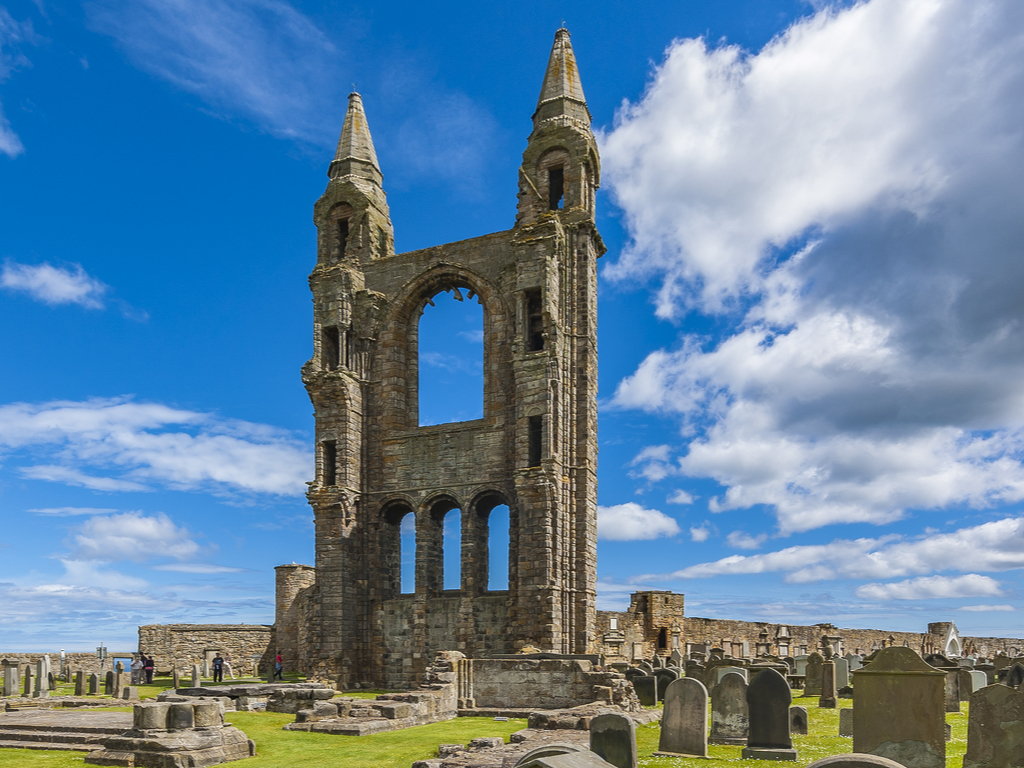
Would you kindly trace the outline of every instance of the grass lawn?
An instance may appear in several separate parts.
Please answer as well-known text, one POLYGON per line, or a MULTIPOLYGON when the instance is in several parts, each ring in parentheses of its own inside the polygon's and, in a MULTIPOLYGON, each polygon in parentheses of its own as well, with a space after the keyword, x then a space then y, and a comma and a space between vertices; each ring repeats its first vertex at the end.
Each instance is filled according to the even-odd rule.
MULTIPOLYGON (((479 736, 502 736, 507 740, 511 733, 526 726, 524 719, 499 722, 483 718, 464 718, 387 733, 358 737, 283 731, 281 727, 295 718, 291 714, 230 712, 226 718, 246 733, 257 745, 257 757, 238 764, 254 768, 409 768, 414 761, 433 756, 440 743, 464 743, 479 736)), ((807 706, 810 735, 793 737, 799 760, 793 766, 805 766, 823 757, 852 751, 852 739, 838 736, 839 710, 818 709, 816 698, 795 698, 793 704, 807 706)), ((696 759, 652 757, 658 746, 659 724, 640 726, 637 731, 640 765, 646 768, 724 768, 741 760, 741 746, 710 746, 710 759, 696 759)), ((83 753, 69 753, 0 749, 0 768, 69 768, 83 766, 83 753)), ((946 768, 960 768, 966 747, 967 707, 965 702, 960 713, 947 713, 947 721, 952 727, 952 740, 946 744, 946 768)), ((768 761, 743 761, 749 768, 779 768, 787 764, 768 761)), ((840 707, 852 707, 852 701, 840 699, 840 707)), ((358 694, 370 697, 376 693, 366 691, 358 694)))

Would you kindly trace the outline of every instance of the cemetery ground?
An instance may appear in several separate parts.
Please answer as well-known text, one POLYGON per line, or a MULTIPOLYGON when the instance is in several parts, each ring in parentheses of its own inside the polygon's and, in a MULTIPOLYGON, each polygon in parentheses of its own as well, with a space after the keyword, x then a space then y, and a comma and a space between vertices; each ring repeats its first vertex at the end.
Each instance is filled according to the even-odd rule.
MULTIPOLYGON (((525 720, 496 721, 486 718, 462 718, 395 731, 359 737, 282 730, 282 726, 295 720, 293 715, 276 713, 228 712, 225 718, 256 742, 258 755, 237 764, 254 768, 410 768, 413 762, 435 756, 438 743, 466 743, 476 737, 501 736, 507 741, 512 733, 526 727, 525 720)), ((652 756, 658 748, 659 723, 637 727, 639 763, 643 768, 726 768, 740 763, 751 768, 778 768, 783 765, 804 766, 824 757, 852 752, 852 738, 838 736, 840 709, 852 706, 852 700, 840 699, 838 709, 820 709, 816 697, 794 698, 793 704, 807 707, 810 731, 807 736, 793 735, 793 743, 799 756, 795 763, 742 760, 740 746, 710 745, 708 759, 652 756)), ((0 768, 77 768, 83 765, 83 753, 0 749, 0 768)), ((952 740, 946 743, 946 768, 961 768, 966 746, 968 704, 964 702, 959 713, 948 713, 946 717, 952 731, 952 740)), ((169 679, 140 687, 140 696, 146 700, 171 687, 169 679)), ((344 695, 373 698, 379 691, 356 691, 344 695)), ((105 711, 131 712, 131 707, 112 707, 105 711)))

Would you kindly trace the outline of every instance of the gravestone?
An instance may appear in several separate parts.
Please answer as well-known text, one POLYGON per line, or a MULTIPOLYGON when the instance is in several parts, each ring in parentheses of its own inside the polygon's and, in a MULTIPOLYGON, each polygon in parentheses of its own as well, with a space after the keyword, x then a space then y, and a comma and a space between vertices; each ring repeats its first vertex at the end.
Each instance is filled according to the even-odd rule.
POLYGON ((91 673, 88 677, 88 695, 98 695, 100 684, 100 677, 98 673, 91 673))
POLYGON ((45 698, 49 697, 50 693, 46 670, 46 665, 44 659, 39 659, 36 663, 35 685, 32 695, 35 698, 45 698))
POLYGON ((983 672, 986 676, 988 685, 997 682, 997 671, 993 663, 976 663, 975 670, 983 672))
POLYGON ((988 685, 986 673, 984 671, 974 670, 970 670, 969 675, 971 679, 971 684, 970 693, 973 693, 988 685))
POLYGON ((850 673, 862 667, 861 659, 858 655, 849 653, 842 657, 848 664, 850 673))
POLYGON ((662 716, 658 751, 654 754, 665 756, 707 757, 708 735, 708 691, 700 681, 685 678, 681 678, 671 682, 665 692, 663 716, 662 716))
POLYGON ((172 671, 172 688, 176 690, 180 687, 180 678, 179 673, 176 669, 172 671))
POLYGON ((682 668, 684 663, 683 655, 678 649, 674 649, 670 655, 670 659, 674 666, 682 668))
POLYGON ((640 701, 643 706, 656 706, 658 702, 658 697, 657 678, 653 675, 643 675, 641 676, 634 676, 631 681, 635 691, 640 701))
POLYGON ((47 689, 50 691, 55 691, 57 687, 56 678, 53 672, 49 672, 47 675, 47 689))
POLYGON ((192 676, 191 687, 196 688, 201 687, 201 669, 198 664, 194 664, 192 668, 192 676))
POLYGON ((31 697, 34 693, 36 681, 36 676, 30 663, 26 668, 24 679, 24 690, 23 692, 25 697, 31 697))
POLYGON ((853 687, 848 685, 844 687, 837 690, 837 697, 845 699, 852 699, 854 696, 854 692, 853 687))
POLYGON ((1024 692, 1001 685, 985 686, 971 695, 969 701, 967 748, 963 761, 963 768, 1021 768, 1024 764, 1024 692))
POLYGON ((641 661, 636 665, 638 669, 642 670, 646 675, 652 675, 654 671, 653 665, 646 661, 641 661))
POLYGON ((139 694, 137 686, 132 686, 128 685, 123 687, 121 699, 137 701, 140 700, 139 694))
POLYGON ((944 702, 945 712, 960 712, 959 673, 959 668, 947 668, 942 670, 945 674, 944 702))
POLYGON ((3 659, 3 682, 2 693, 4 697, 17 696, 20 679, 18 663, 3 659))
POLYGON ((795 667, 795 675, 806 675, 806 670, 808 659, 808 655, 799 655, 794 657, 795 667))
POLYGON ((880 756, 854 753, 849 753, 823 758, 811 764, 806 768, 906 768, 900 764, 894 761, 880 756))
POLYGON ((724 676, 719 684, 711 692, 711 727, 710 742, 714 744, 725 744, 746 745, 749 726, 746 696, 747 684, 741 674, 729 673, 724 676))
POLYGON ((716 687, 727 674, 737 674, 741 676, 745 682, 749 682, 748 672, 745 668, 734 666, 720 666, 713 669, 713 674, 714 684, 716 687))
POLYGON ((853 737, 853 712, 852 708, 845 708, 840 710, 839 730, 838 732, 840 736, 847 737, 853 737))
POLYGON ((115 672, 113 678, 113 686, 111 694, 114 698, 121 698, 123 690, 127 683, 127 676, 124 672, 124 663, 118 662, 115 667, 115 672))
POLYGON ((115 673, 112 671, 108 671, 104 677, 104 694, 108 696, 113 696, 114 687, 115 673))
POLYGON ((850 664, 848 660, 844 658, 837 657, 832 659, 835 666, 835 686, 837 690, 845 687, 850 686, 850 664))
POLYGON ((617 714, 603 714, 592 718, 590 725, 590 750, 616 768, 637 768, 638 764, 635 724, 628 716, 617 714))
POLYGON ((824 660, 822 656, 816 652, 808 656, 806 665, 804 693, 804 697, 816 696, 820 696, 822 691, 822 667, 824 660))
POLYGON ((86 693, 86 675, 84 671, 80 670, 76 672, 74 677, 75 681, 75 696, 84 696, 86 693))
POLYGON ((958 669, 958 692, 960 697, 960 701, 967 701, 974 690, 974 684, 971 675, 972 670, 965 668, 958 669))
POLYGON ((970 657, 965 657, 957 660, 958 666, 962 668, 973 669, 975 663, 975 659, 970 657))
POLYGON ((793 735, 808 735, 808 715, 806 707, 802 706, 790 706, 790 733, 793 735))
POLYGON ((823 662, 821 667, 822 671, 821 692, 818 704, 819 708, 837 708, 837 701, 835 679, 835 666, 833 661, 830 659, 823 662))
POLYGON ((944 699, 945 673, 930 666, 912 649, 905 647, 888 647, 878 651, 871 663, 853 673, 856 695, 853 708, 853 748, 855 752, 873 754, 895 760, 908 768, 945 768, 945 712, 944 699))
POLYGON ((790 710, 792 695, 788 683, 780 673, 773 669, 764 669, 756 674, 750 682, 746 693, 749 716, 749 733, 746 747, 742 751, 742 759, 781 760, 797 760, 797 751, 793 748, 790 733, 790 710))
POLYGON ((664 693, 672 682, 679 678, 678 672, 672 669, 664 668, 655 670, 655 676, 657 680, 657 696, 659 701, 664 701, 664 693))
POLYGON ((41 659, 42 665, 42 671, 40 677, 49 690, 54 690, 55 686, 50 683, 50 676, 52 672, 52 663, 49 654, 44 654, 41 659))
POLYGON ((687 661, 685 668, 685 676, 699 680, 707 686, 706 671, 705 666, 695 661, 687 661))
POLYGON ((1024 681, 1024 665, 1015 662, 1009 669, 1002 681, 1005 686, 1012 688, 1019 688, 1024 681))

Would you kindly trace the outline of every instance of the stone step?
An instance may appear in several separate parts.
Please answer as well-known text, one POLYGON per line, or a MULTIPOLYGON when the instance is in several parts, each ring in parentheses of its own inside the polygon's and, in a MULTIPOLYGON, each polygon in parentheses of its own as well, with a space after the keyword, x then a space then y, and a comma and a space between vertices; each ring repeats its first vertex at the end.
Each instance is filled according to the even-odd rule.
POLYGON ((0 740, 6 741, 64 743, 83 744, 100 744, 110 734, 87 732, 30 730, 19 730, 7 728, 0 730, 0 740))
POLYGON ((91 726, 78 724, 65 726, 52 724, 39 724, 24 722, 10 724, 0 723, 0 739, 4 733, 13 731, 22 732, 34 731, 43 732, 53 732, 80 733, 112 735, 119 735, 127 729, 123 727, 113 727, 91 726))
POLYGON ((6 748, 40 750, 73 751, 90 752, 95 750, 102 749, 102 744, 98 743, 89 744, 85 743, 61 743, 53 742, 8 740, 0 738, 0 748, 6 748))

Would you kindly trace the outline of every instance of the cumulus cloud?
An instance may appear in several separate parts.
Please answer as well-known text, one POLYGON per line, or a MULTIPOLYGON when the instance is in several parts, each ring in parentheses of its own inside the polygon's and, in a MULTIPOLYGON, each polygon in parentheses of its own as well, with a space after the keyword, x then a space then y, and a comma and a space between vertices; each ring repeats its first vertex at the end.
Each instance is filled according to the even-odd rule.
POLYGON ((727 535, 726 542, 730 547, 747 550, 759 549, 767 537, 764 533, 755 536, 742 531, 733 531, 727 535))
POLYGON ((635 469, 629 473, 633 477, 642 477, 652 482, 657 482, 669 476, 678 472, 678 468, 669 463, 671 447, 667 445, 647 446, 629 463, 635 469))
POLYGON ((682 489, 678 489, 671 494, 667 499, 668 503, 684 505, 688 505, 693 504, 695 499, 693 495, 682 489))
POLYGON ((1024 268, 1018 245, 1024 238, 1024 101, 1024 9, 1016 4, 967 0, 871 0, 842 9, 827 8, 796 24, 756 54, 688 39, 673 43, 641 100, 624 108, 602 143, 605 176, 624 211, 632 242, 606 277, 660 281, 658 313, 669 318, 693 312, 735 321, 720 338, 684 334, 676 348, 654 351, 618 388, 611 406, 674 414, 691 442, 675 464, 655 463, 655 472, 714 478, 726 489, 711 505, 713 512, 770 505, 784 534, 842 522, 889 523, 911 509, 962 506, 981 508, 1024 500, 1024 393, 1015 383, 1023 378, 1024 268))
POLYGON ((103 297, 109 287, 85 272, 81 265, 75 264, 64 267, 55 267, 45 262, 38 265, 30 265, 7 261, 0 270, 0 286, 9 290, 27 293, 31 298, 49 305, 73 304, 90 309, 104 309, 103 297))
POLYGON ((647 509, 634 502, 605 507, 600 505, 597 510, 598 539, 622 541, 649 540, 665 536, 673 536, 680 532, 679 525, 674 519, 658 510, 647 509))
POLYGON ((704 578, 733 574, 785 573, 784 580, 789 583, 804 583, 835 579, 880 579, 941 572, 946 570, 996 572, 1024 568, 1024 518, 1008 518, 947 533, 908 539, 896 534, 876 538, 838 539, 826 544, 794 546, 758 555, 733 555, 711 562, 696 564, 667 574, 638 576, 639 580, 662 580, 704 578))
POLYGON ((994 596, 1003 594, 999 582, 992 578, 976 574, 969 574, 958 577, 930 576, 886 584, 878 583, 865 584, 855 590, 856 597, 871 600, 912 600, 942 598, 957 598, 994 596))
POLYGON ((692 527, 689 530, 692 541, 698 543, 704 542, 711 536, 712 530, 710 526, 706 524, 703 525, 692 527))
POLYGON ((147 516, 139 512, 126 513, 93 517, 74 530, 69 540, 74 560, 125 561, 142 562, 163 556, 184 560, 192 558, 199 553, 200 548, 186 529, 177 526, 163 513, 147 516))
POLYGON ((213 415, 178 409, 155 403, 139 403, 124 398, 81 401, 54 401, 41 404, 16 403, 0 407, 0 454, 18 462, 23 476, 108 491, 146 490, 156 485, 181 490, 207 490, 219 494, 242 493, 296 495, 304 491, 312 465, 309 449, 292 434, 270 426, 219 418, 213 415), (31 464, 36 455, 46 455, 49 464, 31 464))

